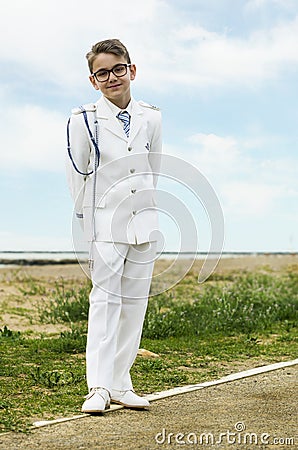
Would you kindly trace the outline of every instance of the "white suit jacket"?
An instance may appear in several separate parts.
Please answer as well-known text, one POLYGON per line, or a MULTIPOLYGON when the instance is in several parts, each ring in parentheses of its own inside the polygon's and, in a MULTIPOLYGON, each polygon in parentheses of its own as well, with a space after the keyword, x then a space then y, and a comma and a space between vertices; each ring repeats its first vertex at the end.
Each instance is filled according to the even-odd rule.
POLYGON ((94 120, 98 121, 99 134, 98 138, 100 154, 100 162, 96 174, 96 188, 94 192, 94 175, 81 175, 74 168, 73 162, 79 170, 84 173, 92 172, 94 168, 94 148, 87 130, 83 115, 79 108, 72 111, 69 129, 70 143, 72 160, 67 157, 67 176, 70 189, 75 205, 76 216, 83 218, 85 236, 88 241, 92 240, 93 196, 95 201, 94 219, 95 229, 95 240, 137 244, 157 240, 154 231, 158 229, 158 222, 155 193, 158 175, 160 169, 162 145, 161 140, 161 115, 159 110, 143 102, 138 102, 132 99, 131 104, 130 136, 127 138, 119 121, 113 114, 105 99, 101 98, 97 103, 85 106, 91 131, 94 135, 94 120))

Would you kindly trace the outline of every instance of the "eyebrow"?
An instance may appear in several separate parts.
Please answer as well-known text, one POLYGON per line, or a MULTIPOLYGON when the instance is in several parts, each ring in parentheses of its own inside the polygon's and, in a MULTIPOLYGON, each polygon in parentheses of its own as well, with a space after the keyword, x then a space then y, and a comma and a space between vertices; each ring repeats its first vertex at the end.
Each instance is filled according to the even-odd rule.
POLYGON ((126 62, 120 62, 118 63, 113 66, 112 67, 111 69, 105 68, 100 68, 96 70, 93 71, 93 73, 95 73, 102 70, 103 71, 111 70, 115 68, 116 66, 124 64, 129 64, 126 62))

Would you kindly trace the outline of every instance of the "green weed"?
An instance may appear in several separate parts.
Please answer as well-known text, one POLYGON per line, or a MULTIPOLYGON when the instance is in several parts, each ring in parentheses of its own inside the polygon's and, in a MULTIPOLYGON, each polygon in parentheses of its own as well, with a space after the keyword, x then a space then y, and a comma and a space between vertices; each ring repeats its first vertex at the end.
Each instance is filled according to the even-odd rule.
POLYGON ((42 322, 51 323, 59 323, 64 322, 68 323, 77 322, 84 320, 87 320, 89 304, 88 302, 91 286, 89 282, 87 282, 78 287, 72 287, 70 288, 66 287, 64 282, 62 279, 60 282, 56 282, 54 287, 49 294, 49 302, 47 302, 48 306, 40 307, 40 318, 42 322))
POLYGON ((11 330, 5 325, 3 329, 0 329, 0 339, 6 338, 15 340, 20 338, 21 334, 19 331, 13 331, 11 330))
MULTIPOLYGON (((220 283, 211 285, 207 283, 203 290, 198 284, 195 276, 188 276, 186 281, 182 280, 179 286, 150 299, 146 316, 143 333, 145 337, 158 339, 173 336, 203 335, 224 332, 228 334, 267 331, 273 332, 277 324, 282 324, 288 330, 296 326, 298 317, 298 273, 290 273, 282 277, 261 273, 253 274, 232 275, 226 278, 220 277, 220 283), (191 287, 189 282, 192 277, 191 287)), ((89 281, 77 288, 66 288, 62 281, 52 290, 50 298, 50 305, 41 311, 41 321, 46 322, 79 322, 87 320, 88 312, 88 298, 91 287, 89 281)))
POLYGON ((162 294, 150 300, 144 326, 144 337, 157 339, 168 337, 190 336, 211 334, 224 332, 231 335, 237 333, 257 333, 267 331, 272 332, 282 324, 288 330, 298 325, 298 274, 293 274, 283 277, 278 277, 266 274, 246 274, 235 278, 233 283, 208 286, 196 295, 192 303, 182 302, 176 297, 167 293, 162 294))
MULTIPOLYGON (((202 286, 197 283, 195 274, 190 273, 174 288, 150 299, 145 322, 141 346, 159 355, 156 359, 145 359, 138 357, 131 371, 134 387, 139 393, 149 393, 182 385, 202 382, 234 372, 237 363, 247 368, 263 364, 296 357, 298 344, 297 331, 298 272, 292 270, 279 275, 261 272, 253 274, 245 273, 214 277, 202 286)), ((46 291, 47 298, 39 312, 43 322, 68 323, 69 329, 54 337, 45 334, 34 338, 4 326, 0 331, 0 430, 28 431, 32 418, 48 419, 59 416, 77 414, 80 410, 83 398, 86 393, 85 362, 88 304, 88 299, 91 286, 87 281, 76 286, 62 280, 53 283, 53 288, 46 291)), ((22 293, 33 297, 41 294, 43 284, 35 280, 33 286, 26 278, 22 293)))

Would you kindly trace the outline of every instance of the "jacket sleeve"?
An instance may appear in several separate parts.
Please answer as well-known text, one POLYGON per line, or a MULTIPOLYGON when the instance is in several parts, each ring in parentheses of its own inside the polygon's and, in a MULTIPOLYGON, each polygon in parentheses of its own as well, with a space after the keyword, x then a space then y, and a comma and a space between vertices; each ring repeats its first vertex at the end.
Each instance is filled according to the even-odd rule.
POLYGON ((153 131, 152 136, 150 148, 149 158, 149 162, 152 169, 154 186, 155 188, 157 185, 158 177, 160 173, 162 153, 162 128, 161 115, 160 111, 154 111, 153 131))
POLYGON ((66 157, 66 167, 67 181, 74 204, 75 210, 77 217, 82 218, 83 212, 83 202, 87 175, 83 175, 80 173, 87 174, 90 161, 90 150, 91 152, 90 143, 87 134, 82 114, 78 113, 79 114, 73 113, 70 119, 69 126, 69 144, 68 153, 66 157))

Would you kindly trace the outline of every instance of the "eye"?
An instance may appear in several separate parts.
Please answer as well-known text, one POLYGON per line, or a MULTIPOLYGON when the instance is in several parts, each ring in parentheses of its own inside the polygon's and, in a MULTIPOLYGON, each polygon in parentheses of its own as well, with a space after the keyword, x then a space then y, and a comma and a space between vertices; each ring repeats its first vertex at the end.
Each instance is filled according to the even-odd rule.
POLYGON ((108 72, 104 70, 99 70, 101 71, 96 72, 96 76, 102 78, 102 77, 106 77, 108 74, 108 72))
POLYGON ((113 70, 115 74, 121 74, 126 70, 126 66, 124 65, 120 65, 116 66, 113 70))

